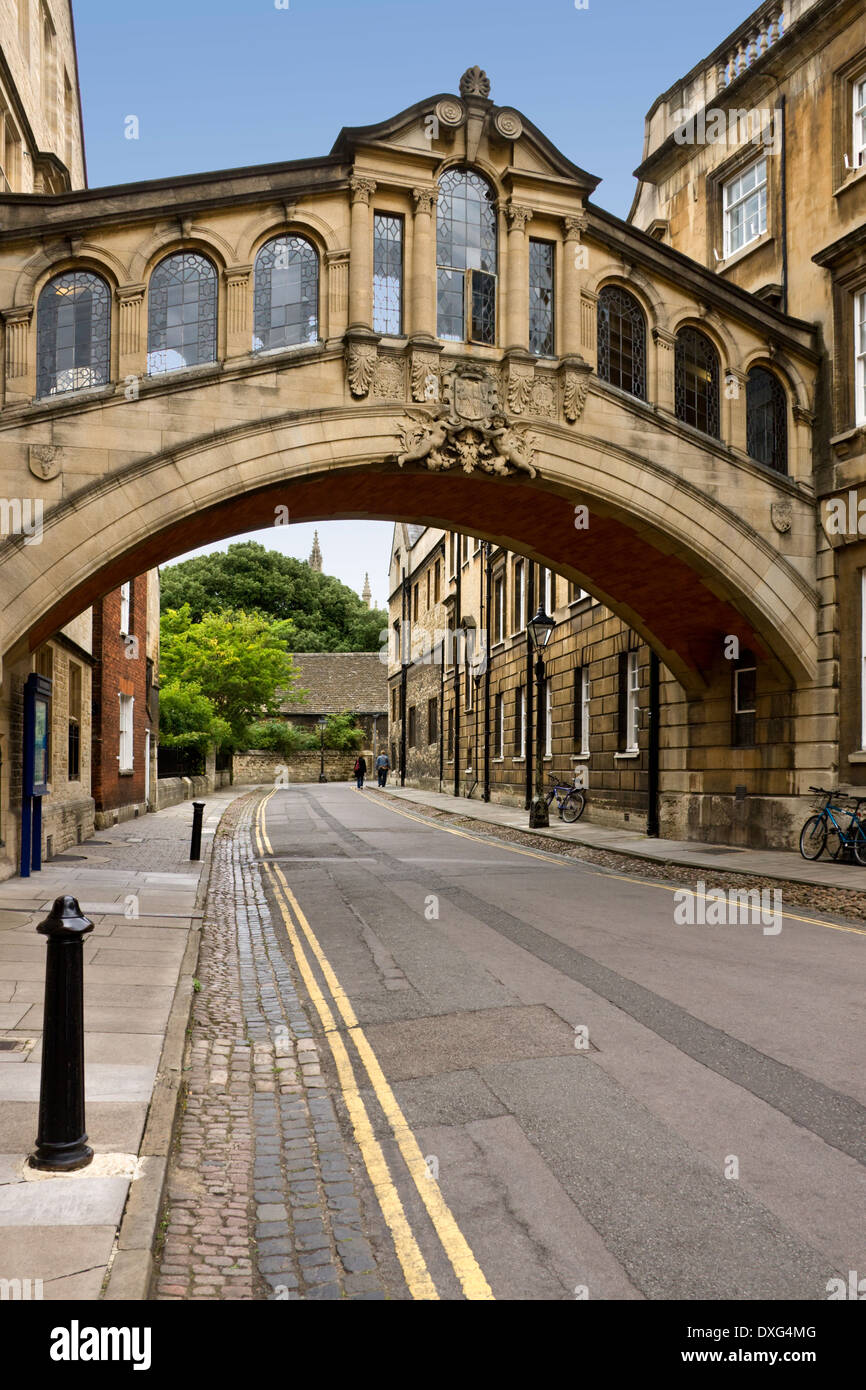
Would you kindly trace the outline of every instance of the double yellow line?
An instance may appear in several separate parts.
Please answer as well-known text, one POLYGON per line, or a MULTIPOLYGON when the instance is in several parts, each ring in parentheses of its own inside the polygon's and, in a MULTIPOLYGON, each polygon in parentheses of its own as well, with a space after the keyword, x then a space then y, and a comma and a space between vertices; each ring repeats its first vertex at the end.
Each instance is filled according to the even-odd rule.
MULTIPOLYGON (((442 1246, 467 1299, 492 1300, 494 1296, 473 1253, 430 1172, 416 1140, 385 1077, 378 1060, 357 1019, 350 1002, 278 865, 265 863, 263 867, 271 885, 301 977, 313 1003, 331 1049, 343 1095, 360 1151, 392 1238, 412 1298, 433 1301, 440 1297, 408 1218, 359 1091, 353 1067, 330 1005, 335 1005, 347 1035, 355 1047, 411 1177, 419 1193, 442 1246), (308 949, 322 973, 330 999, 322 992, 308 956, 308 949)), ((256 839, 260 854, 274 854, 266 829, 266 808, 276 789, 260 803, 255 822, 256 839)))

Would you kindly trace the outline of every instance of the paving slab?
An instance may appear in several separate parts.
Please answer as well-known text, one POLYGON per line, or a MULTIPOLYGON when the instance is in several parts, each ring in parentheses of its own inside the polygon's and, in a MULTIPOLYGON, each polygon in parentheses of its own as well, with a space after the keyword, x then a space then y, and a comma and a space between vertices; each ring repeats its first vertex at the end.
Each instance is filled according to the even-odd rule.
MULTIPOLYGON (((155 1074, 155 1066, 142 1066, 100 1063, 86 1065, 86 1095, 89 1100, 95 1102, 115 1101, 129 1103, 149 1100, 155 1074)), ((0 1100, 18 1101, 39 1099, 41 1068, 29 1065, 0 1072, 0 1100)))
MULTIPOLYGON (((89 1145, 96 1153, 138 1153, 148 1109, 146 1102, 102 1102, 88 1101, 86 1105, 86 1121, 89 1145)), ((17 1155, 20 1161, 35 1148, 38 1123, 38 1102, 0 1100, 0 1132, 3 1148, 17 1155)))

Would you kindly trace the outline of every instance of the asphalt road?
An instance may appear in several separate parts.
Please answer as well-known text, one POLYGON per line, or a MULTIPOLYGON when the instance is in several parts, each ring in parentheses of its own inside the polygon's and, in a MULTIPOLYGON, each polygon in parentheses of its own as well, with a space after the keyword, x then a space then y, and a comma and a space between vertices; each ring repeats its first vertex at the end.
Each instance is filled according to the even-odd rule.
POLYGON ((395 1192, 417 1252, 440 1298, 563 1299, 828 1299, 828 1280, 866 1274, 866 1050, 862 1014, 864 924, 815 918, 796 906, 775 935, 758 925, 677 925, 673 887, 468 835, 423 821, 378 792, 335 786, 292 787, 272 794, 261 811, 269 897, 296 925, 309 961, 306 988, 330 1083, 350 1133, 362 1102, 375 1142, 358 1150, 370 1170, 370 1230, 395 1297, 411 1297, 413 1256, 402 1252, 381 1193, 395 1192), (354 1093, 320 1022, 323 1000, 358 1083, 354 1093), (368 1157, 377 1145, 388 1171, 384 1180, 368 1157), (430 1180, 418 1180, 419 1150, 430 1180))

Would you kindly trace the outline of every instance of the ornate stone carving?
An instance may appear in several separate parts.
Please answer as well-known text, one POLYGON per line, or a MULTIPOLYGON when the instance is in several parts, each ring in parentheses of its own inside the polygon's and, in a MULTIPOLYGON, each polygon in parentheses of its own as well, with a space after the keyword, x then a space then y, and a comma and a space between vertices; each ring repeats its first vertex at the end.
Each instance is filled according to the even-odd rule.
POLYGON ((403 399, 405 395, 405 381, 404 366, 403 361, 391 356, 380 356, 376 362, 371 393, 377 398, 390 399, 403 399))
POLYGON ((372 384, 377 362, 377 350, 374 343, 362 343, 352 342, 348 345, 346 358, 348 383, 352 395, 359 399, 368 396, 372 384))
POLYGON ((466 119, 466 113, 462 103, 453 97, 447 97, 438 102, 434 110, 434 115, 439 124, 450 130, 458 129, 466 119))
POLYGON ((530 412, 538 416, 555 419, 557 415, 557 395, 553 383, 546 378, 537 378, 532 386, 529 405, 530 412))
POLYGON ((507 370, 507 401, 508 409, 514 414, 522 414, 529 403, 534 376, 534 365, 517 362, 509 362, 507 370))
POLYGON ((6 344, 5 351, 7 380, 26 376, 28 371, 28 346, 30 334, 30 322, 33 311, 33 305, 18 307, 5 311, 3 316, 6 330, 6 344))
POLYGON ((512 230, 524 231, 527 224, 532 219, 533 214, 532 210, 526 207, 512 203, 505 204, 505 212, 512 230))
POLYGON ((417 402, 438 402, 440 398, 440 365, 438 353, 417 351, 417 350, 412 353, 411 374, 411 389, 412 399, 417 402))
POLYGON ((504 140, 513 141, 519 139, 523 132, 523 124, 518 112, 508 108, 501 108, 496 113, 494 120, 495 129, 504 140))
POLYGON ((447 471, 457 468, 469 475, 477 471, 503 476, 522 471, 534 479, 538 475, 534 465, 535 441, 533 436, 510 425, 505 416, 495 414, 487 424, 471 424, 442 415, 433 419, 410 411, 410 424, 401 429, 402 450, 395 456, 400 469, 408 463, 422 463, 429 471, 447 471))
POLYGON ((412 189, 412 195, 415 202, 415 208, 416 214, 425 214, 432 215, 438 194, 438 190, 434 187, 417 187, 412 189))
POLYGON ((62 455, 60 446, 48 445, 30 445, 29 450, 28 466, 32 474, 41 480, 51 480, 59 475, 62 465, 62 455))
POLYGON ((522 471, 535 478, 535 441, 532 436, 512 424, 500 410, 497 380, 488 369, 474 364, 460 364, 445 374, 444 407, 429 415, 409 411, 409 422, 401 431, 402 448, 395 457, 399 467, 416 462, 431 471, 461 470, 468 475, 476 471, 503 476, 522 471))
POLYGON ((572 369, 565 372, 563 378, 563 412, 567 421, 573 424, 581 418, 587 397, 590 374, 589 370, 581 372, 572 369))
POLYGON ((576 215, 563 217, 562 221, 565 241, 580 241, 582 235, 586 228, 588 219, 586 213, 581 213, 576 215))
POLYGON ((460 95, 465 98, 470 97, 480 97, 486 99, 490 96, 491 84, 487 75, 480 67, 476 66, 466 70, 460 82, 460 95))
POLYGON ((781 535, 790 531, 793 523, 793 510, 790 501, 778 501, 771 504, 770 511, 772 525, 781 535))
POLYGON ((375 193, 377 185, 373 179, 353 175, 349 181, 353 204, 359 202, 369 205, 371 196, 375 193))

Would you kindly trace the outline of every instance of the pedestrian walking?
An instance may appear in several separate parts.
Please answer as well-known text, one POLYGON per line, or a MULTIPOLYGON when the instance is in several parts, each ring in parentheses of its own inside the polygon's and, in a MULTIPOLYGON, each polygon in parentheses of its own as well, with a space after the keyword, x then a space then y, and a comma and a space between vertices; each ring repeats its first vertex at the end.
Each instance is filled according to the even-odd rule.
POLYGON ((354 773, 356 777, 358 789, 363 789, 364 781, 367 771, 367 764, 363 754, 359 754, 354 765, 354 773))
POLYGON ((388 773, 390 769, 390 759, 386 753, 382 751, 377 758, 375 765, 377 771, 378 781, 378 786, 383 789, 386 785, 388 773))

